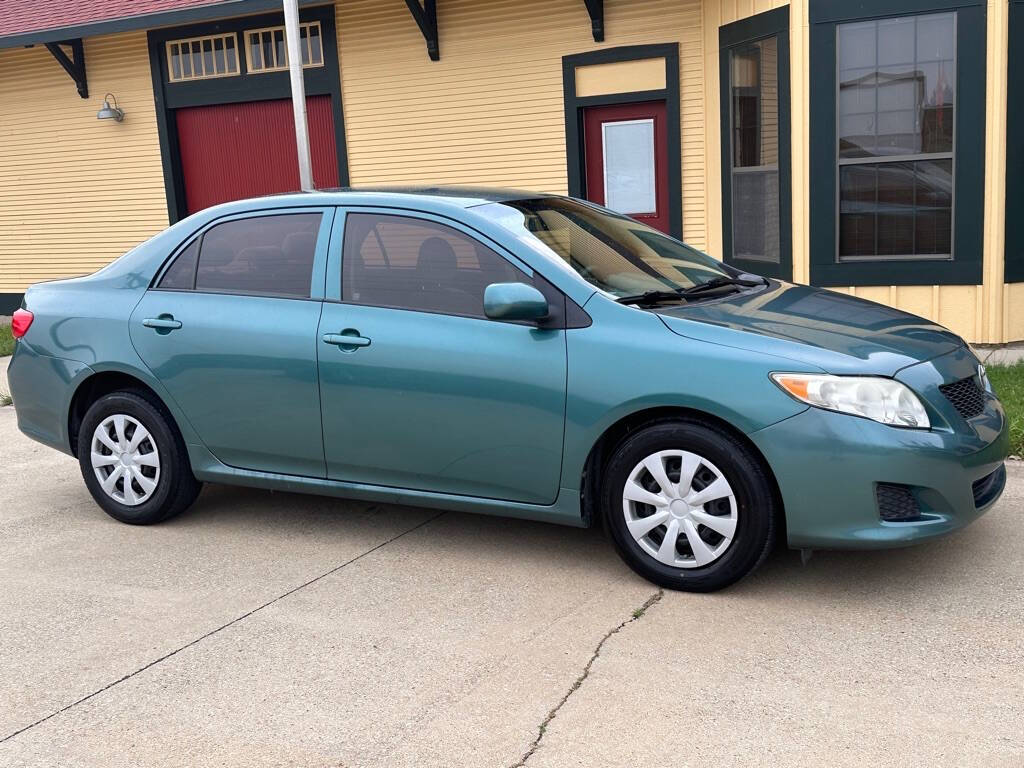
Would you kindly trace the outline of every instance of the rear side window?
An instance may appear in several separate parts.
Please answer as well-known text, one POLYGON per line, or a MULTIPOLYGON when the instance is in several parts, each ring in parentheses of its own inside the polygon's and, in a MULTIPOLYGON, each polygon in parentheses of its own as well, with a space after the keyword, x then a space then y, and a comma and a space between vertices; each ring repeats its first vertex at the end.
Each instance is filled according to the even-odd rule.
POLYGON ((249 294, 264 294, 309 298, 316 244, 322 216, 319 212, 263 216, 234 220, 217 225, 206 231, 198 242, 186 248, 164 274, 159 287, 182 289, 194 288, 201 291, 249 294), (198 252, 198 265, 196 269, 196 248, 198 252))
POLYGON ((395 215, 351 213, 346 217, 343 254, 342 298, 346 302, 483 318, 483 293, 488 284, 498 282, 532 282, 525 274, 488 247, 457 230, 431 221, 395 215))

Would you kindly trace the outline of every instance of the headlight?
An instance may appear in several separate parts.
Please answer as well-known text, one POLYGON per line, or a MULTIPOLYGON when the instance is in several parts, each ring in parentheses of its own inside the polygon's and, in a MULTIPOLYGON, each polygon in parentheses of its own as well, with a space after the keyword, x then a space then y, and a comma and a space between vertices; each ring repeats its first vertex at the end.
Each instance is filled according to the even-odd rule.
POLYGON ((813 406, 864 417, 893 426, 927 429, 931 426, 926 411, 917 396, 902 383, 888 378, 865 376, 842 376, 788 373, 772 373, 771 377, 773 381, 794 398, 813 406))

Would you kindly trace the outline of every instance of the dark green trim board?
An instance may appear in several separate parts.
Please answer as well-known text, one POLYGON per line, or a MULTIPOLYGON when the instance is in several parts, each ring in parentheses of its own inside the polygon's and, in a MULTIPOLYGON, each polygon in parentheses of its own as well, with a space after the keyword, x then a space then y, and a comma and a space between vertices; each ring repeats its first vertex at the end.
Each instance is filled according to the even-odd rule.
POLYGON ((678 43, 615 47, 566 56, 562 60, 563 91, 565 118, 568 191, 571 196, 586 197, 583 150, 584 152, 582 110, 587 107, 664 100, 666 104, 668 159, 669 222, 670 234, 677 238, 682 238, 682 205, 679 65, 678 43), (577 98, 575 84, 575 69, 580 66, 647 59, 664 58, 666 65, 666 89, 577 98))
MULTIPOLYGON (((173 39, 231 32, 283 24, 283 14, 276 13, 232 18, 183 27, 154 29, 148 33, 150 67, 156 106, 157 126, 170 224, 187 216, 174 110, 179 108, 254 101, 291 98, 288 72, 271 72, 248 76, 244 46, 239 49, 240 76, 169 83, 164 43, 173 39)), ((342 187, 349 184, 334 7, 329 5, 301 9, 301 21, 317 21, 321 23, 324 66, 303 70, 306 95, 327 95, 331 97, 339 177, 342 187)))
POLYGON ((789 7, 785 6, 719 27, 720 69, 720 103, 723 259, 736 267, 767 276, 788 280, 792 279, 791 166, 791 124, 789 25, 789 7), (777 40, 778 98, 778 120, 779 216, 780 262, 776 264, 768 262, 734 258, 732 238, 731 102, 729 67, 731 51, 734 47, 774 36, 777 40))
POLYGON ((843 22, 853 20, 861 20, 921 13, 938 12, 968 7, 980 7, 985 5, 985 0, 812 0, 808 5, 809 20, 810 24, 843 22))
POLYGON ((974 0, 951 2, 944 0, 818 0, 811 5, 810 46, 810 134, 809 157, 810 200, 810 283, 823 286, 978 284, 982 283, 985 146, 986 66, 986 6, 974 0), (954 181, 953 260, 927 260, 837 262, 837 94, 837 35, 836 22, 944 11, 957 11, 956 34, 957 52, 954 181))
POLYGON ((1007 124, 1005 216, 1005 282, 1024 282, 1024 51, 1019 43, 1024 39, 1024 0, 1014 0, 1010 3, 1008 38, 1011 42, 1009 50, 1007 96, 1007 124))
POLYGON ((24 293, 0 293, 0 316, 11 316, 17 309, 21 307, 24 297, 24 293))

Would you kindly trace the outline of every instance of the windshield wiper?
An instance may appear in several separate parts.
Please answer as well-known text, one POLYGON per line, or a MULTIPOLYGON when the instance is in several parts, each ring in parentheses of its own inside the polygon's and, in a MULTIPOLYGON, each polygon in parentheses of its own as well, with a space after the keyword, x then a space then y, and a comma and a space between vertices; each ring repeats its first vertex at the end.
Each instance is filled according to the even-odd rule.
POLYGON ((674 290, 655 290, 647 291, 642 294, 625 296, 617 299, 617 302, 623 304, 648 304, 657 303, 661 301, 668 301, 679 300, 683 298, 682 291, 685 289, 678 289, 674 290))
POLYGON ((747 274, 735 277, 727 276, 720 276, 687 288, 682 288, 671 290, 655 290, 647 291, 641 294, 622 297, 616 300, 622 304, 652 304, 665 301, 689 300, 694 298, 721 293, 726 293, 745 287, 754 287, 768 284, 765 278, 747 274))
POLYGON ((720 276, 684 289, 680 289, 678 293, 683 296, 691 296, 716 289, 729 288, 755 287, 761 285, 768 285, 765 278, 748 274, 743 274, 736 277, 726 276, 720 276))

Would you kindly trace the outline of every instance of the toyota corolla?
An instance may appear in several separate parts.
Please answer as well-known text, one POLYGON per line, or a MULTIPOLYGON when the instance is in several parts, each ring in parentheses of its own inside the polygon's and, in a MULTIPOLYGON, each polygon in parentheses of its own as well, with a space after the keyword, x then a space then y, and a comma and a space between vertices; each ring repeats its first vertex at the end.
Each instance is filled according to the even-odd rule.
POLYGON ((32 286, 12 323, 17 342, 8 375, 20 428, 27 436, 78 458, 85 484, 100 507, 120 522, 156 524, 190 507, 207 481, 510 516, 577 526, 604 525, 621 557, 637 572, 662 586, 701 592, 724 587, 755 569, 777 541, 798 549, 889 547, 921 541, 961 528, 991 507, 1004 489, 1008 420, 975 354, 957 335, 927 320, 850 296, 742 273, 643 224, 586 202, 558 195, 455 189, 317 192, 240 201, 204 210, 167 229, 93 275, 32 286))

